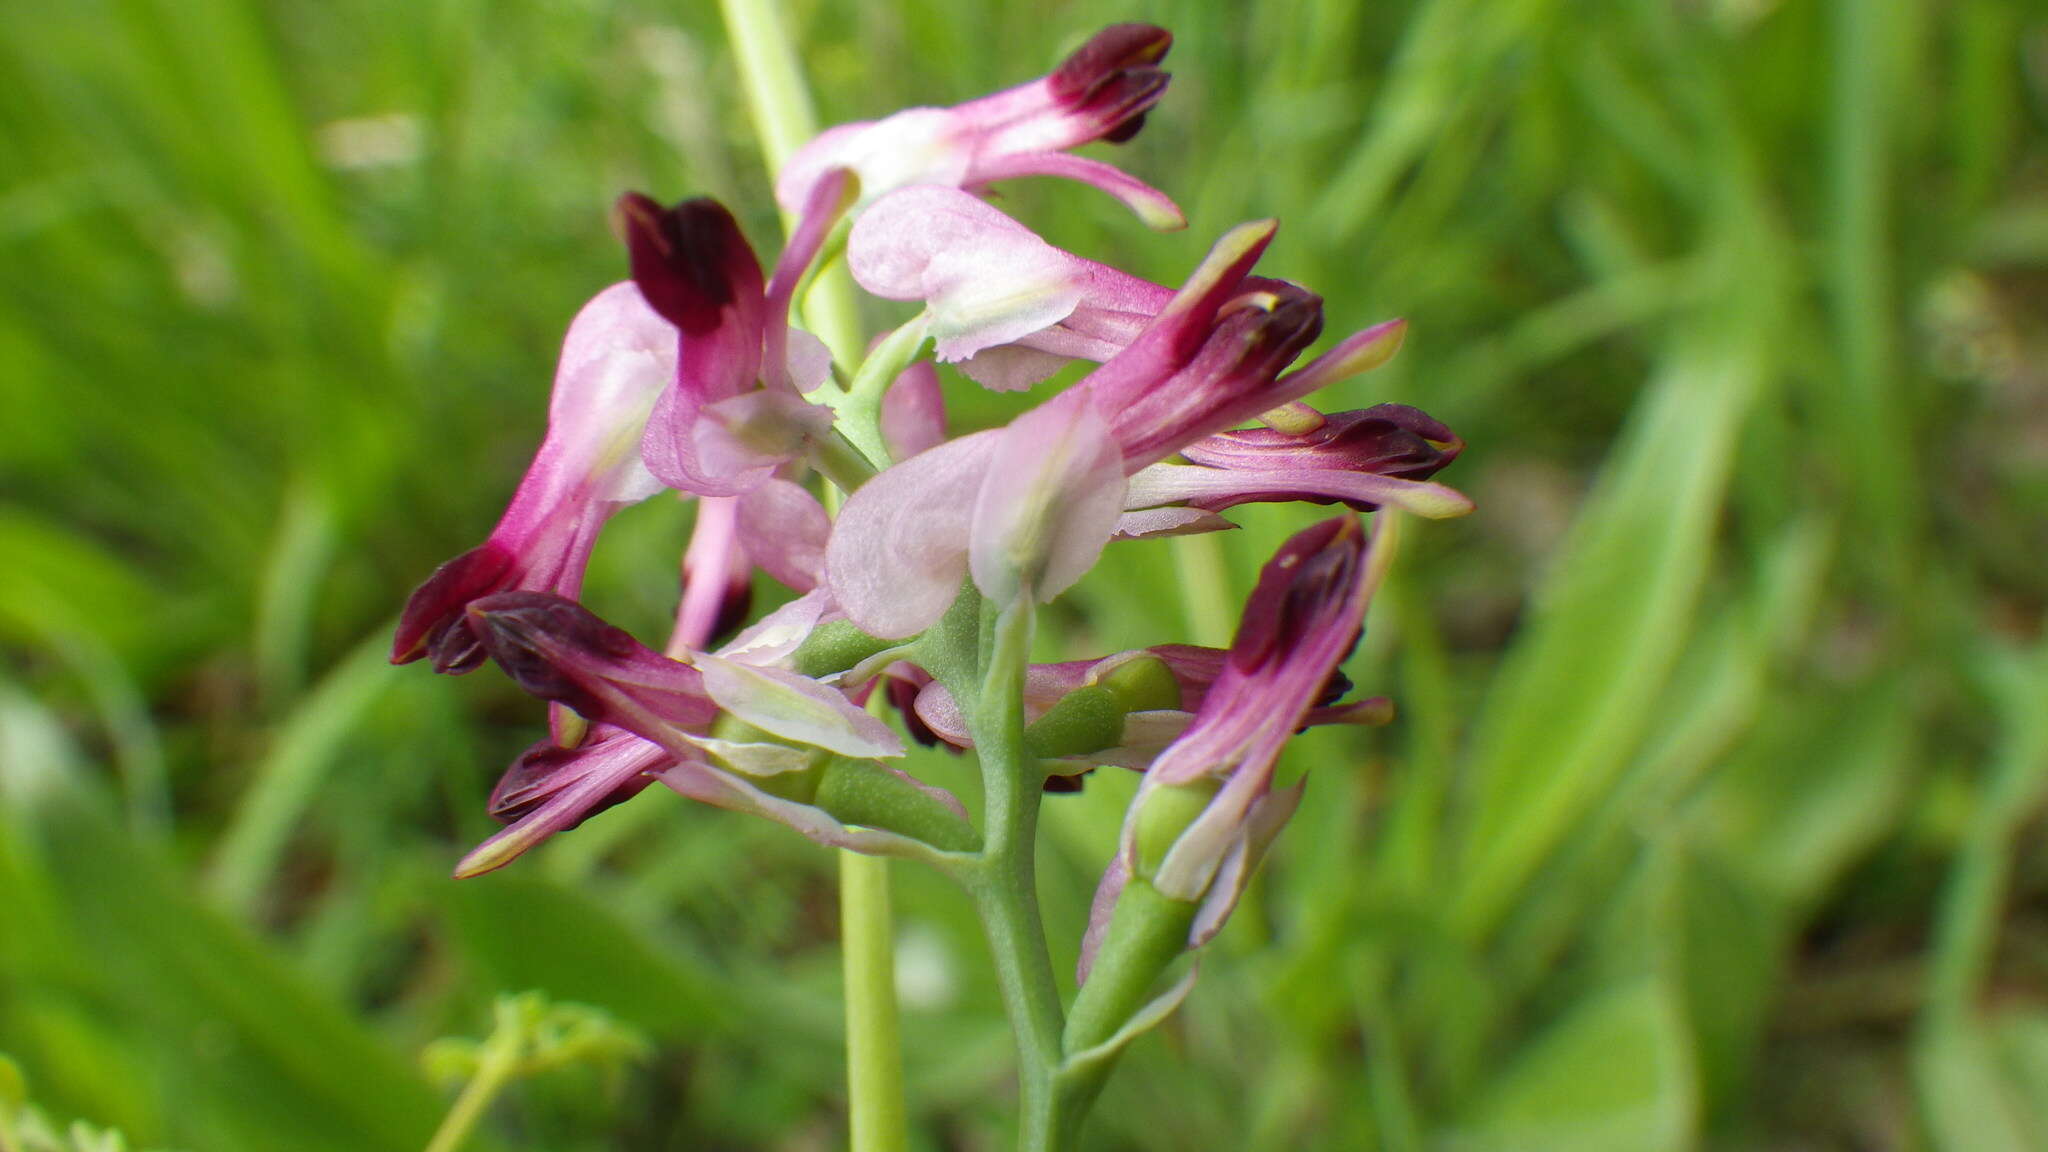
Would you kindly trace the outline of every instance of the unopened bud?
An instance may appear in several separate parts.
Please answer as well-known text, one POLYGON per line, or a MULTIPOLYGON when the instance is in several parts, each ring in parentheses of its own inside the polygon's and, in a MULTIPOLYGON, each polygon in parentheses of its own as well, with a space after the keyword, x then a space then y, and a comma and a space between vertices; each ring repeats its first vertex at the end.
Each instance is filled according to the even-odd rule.
POLYGON ((1184 783, 1148 788, 1140 799, 1135 830, 1136 876, 1148 878, 1156 874, 1166 856, 1189 826, 1203 813, 1221 786, 1221 782, 1212 778, 1202 778, 1184 783))

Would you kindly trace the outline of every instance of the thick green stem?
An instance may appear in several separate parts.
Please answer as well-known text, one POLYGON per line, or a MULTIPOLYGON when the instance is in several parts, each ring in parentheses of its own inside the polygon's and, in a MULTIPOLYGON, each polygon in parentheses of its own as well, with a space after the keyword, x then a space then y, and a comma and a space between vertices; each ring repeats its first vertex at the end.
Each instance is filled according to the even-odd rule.
MULTIPOLYGON (((906 1120, 885 860, 842 852, 841 895, 845 957, 849 1109, 853 1152, 892 1152, 907 1145, 906 1120)), ((816 113, 778 0, 721 0, 720 6, 764 154, 771 172, 779 172, 787 158, 817 133, 816 113)), ((851 280, 842 261, 820 272, 797 303, 806 326, 823 341, 842 369, 859 362, 864 344, 851 280)), ((888 460, 879 450, 879 436, 855 435, 865 442, 849 441, 843 428, 835 428, 819 445, 812 462, 842 491, 850 494, 888 460)), ((792 232, 797 221, 784 212, 784 232, 792 232)), ((835 493, 826 489, 827 507, 837 507, 835 493)))
POLYGON ((841 924, 845 984, 851 1152, 898 1152, 907 1146, 907 1126, 895 984, 888 868, 886 859, 840 850, 841 924))
POLYGON ((1062 1009, 1036 897, 1035 848, 1043 775, 1024 751, 1022 696, 1031 622, 1030 605, 1021 602, 1001 612, 985 633, 982 688, 971 715, 984 784, 986 845, 981 867, 971 874, 968 883, 991 948, 1000 990, 1016 1035, 1019 1059, 1020 1152, 1052 1152, 1058 1127, 1053 1079, 1062 1060, 1062 1009))

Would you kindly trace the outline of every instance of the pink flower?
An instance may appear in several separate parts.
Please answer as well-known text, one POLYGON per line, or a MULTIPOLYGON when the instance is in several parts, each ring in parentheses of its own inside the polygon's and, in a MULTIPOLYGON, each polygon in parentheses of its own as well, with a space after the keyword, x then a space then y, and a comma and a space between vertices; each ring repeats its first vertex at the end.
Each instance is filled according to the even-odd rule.
POLYGON ((654 494, 661 486, 640 460, 639 443, 653 406, 675 376, 675 330, 649 306, 633 283, 620 283, 601 292, 577 314, 566 337, 551 398, 547 434, 498 525, 484 544, 442 565, 408 600, 394 640, 392 660, 399 664, 429 656, 439 672, 466 672, 485 658, 462 612, 473 599, 513 590, 546 591, 572 597, 577 594, 599 530, 614 511, 654 494))
POLYGON ((1098 139, 1122 143, 1141 129, 1146 111, 1161 97, 1170 77, 1155 67, 1171 47, 1171 34, 1149 25, 1125 24, 1105 28, 1046 77, 954 107, 908 109, 878 121, 845 124, 826 130, 791 156, 777 180, 776 198, 786 212, 807 217, 814 188, 834 171, 851 171, 858 179, 862 207, 896 189, 917 184, 934 184, 973 190, 999 180, 1036 175, 1060 176, 1095 186, 1129 205, 1150 227, 1182 228, 1185 217, 1166 195, 1101 161, 1066 155, 1066 150, 1098 139))
POLYGON ((942 614, 970 570, 983 594, 1005 602, 1025 589, 1042 601, 1067 588, 1090 568, 1130 507, 1125 479, 1193 442, 1299 398, 1343 375, 1382 336, 1363 332, 1296 373, 1285 370, 1322 329, 1321 300, 1294 285, 1248 277, 1275 228, 1268 222, 1243 226, 1224 236, 1186 284, 1135 339, 1080 383, 1001 429, 967 436, 886 469, 847 500, 827 547, 827 579, 835 599, 857 625, 877 636, 909 636, 925 629, 942 614))
POLYGON ((1200 905, 1188 946, 1199 947, 1219 930, 1264 851, 1299 802, 1300 788, 1274 794, 1271 780, 1281 749, 1324 697, 1340 662, 1356 644, 1367 603, 1385 567, 1385 548, 1370 548, 1356 517, 1347 515, 1318 523, 1290 538, 1264 567, 1221 669, 1186 732, 1155 758, 1128 812, 1118 858, 1099 887, 1082 958, 1083 979, 1119 893, 1132 876, 1141 876, 1167 898, 1200 905), (1141 859, 1138 838, 1149 805, 1171 789, 1207 802, 1163 846, 1154 846, 1158 859, 1141 859))
POLYGON ((861 214, 848 241, 848 266, 863 289, 887 299, 924 301, 939 361, 958 362, 970 377, 996 390, 1019 390, 1045 379, 1070 358, 1107 361, 1129 344, 1173 297, 1172 290, 1057 249, 1008 216, 974 196, 950 187, 922 184, 890 193, 861 214))
MULTIPOLYGON (((1190 512, 1213 513, 1247 502, 1341 502, 1360 512, 1390 505, 1434 519, 1462 515, 1471 510, 1471 502, 1459 492, 1425 480, 1455 460, 1464 444, 1446 427, 1412 406, 1386 404, 1363 410, 1331 414, 1318 427, 1298 434, 1265 427, 1221 432, 1181 447, 1180 454, 1192 464, 1153 464, 1130 477, 1126 507, 1167 511, 1163 506, 1182 500, 1190 512)), ((1119 525, 1130 530, 1130 516, 1119 525)))
MULTIPOLYGON (((813 440, 831 428, 831 412, 802 398, 829 375, 829 359, 815 339, 788 328, 789 297, 824 237, 816 227, 793 238, 771 280, 764 282, 759 264, 731 214, 714 200, 698 198, 665 210, 644 196, 629 194, 618 202, 635 278, 647 300, 679 333, 675 378, 649 417, 641 450, 647 468, 668 487, 707 496, 737 496, 763 484, 782 465, 806 455, 813 440)), ((842 178, 819 183, 818 199, 831 201, 844 190, 842 178)))
MULTIPOLYGON (((567 599, 540 593, 512 593, 476 601, 468 611, 490 654, 521 687, 542 699, 567 704, 593 723, 592 739, 572 754, 531 750, 501 788, 503 806, 519 820, 469 856, 457 875, 472 875, 501 865, 537 841, 612 801, 644 775, 652 775, 680 793, 729 810, 754 813, 786 824, 822 843, 865 851, 896 852, 913 845, 905 837, 877 829, 848 827, 821 809, 774 793, 772 778, 812 770, 830 755, 858 759, 901 756, 901 739, 834 688, 773 665, 792 645, 777 635, 774 615, 718 655, 686 651, 681 659, 666 659, 567 599), (749 736, 717 735, 716 723, 728 716, 749 736)), ((792 603, 789 614, 816 623, 815 600, 792 603)), ((936 789, 914 786, 956 811, 958 802, 936 789)))

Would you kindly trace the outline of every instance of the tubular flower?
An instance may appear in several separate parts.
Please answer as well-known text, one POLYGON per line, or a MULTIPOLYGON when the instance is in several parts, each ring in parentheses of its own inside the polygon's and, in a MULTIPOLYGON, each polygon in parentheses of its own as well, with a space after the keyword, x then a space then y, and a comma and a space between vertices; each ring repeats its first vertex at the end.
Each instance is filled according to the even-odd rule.
POLYGON ((531 589, 575 597, 600 528, 617 509, 652 496, 661 486, 641 461, 638 445, 652 409, 676 373, 675 331, 646 301, 632 282, 605 288, 578 313, 566 337, 551 396, 547 434, 503 516, 484 544, 443 564, 408 600, 395 636, 391 659, 399 664, 430 656, 438 672, 465 672, 481 664, 484 656, 463 613, 469 601, 500 592, 531 589))
POLYGON ((1447 427, 1415 408, 1385 403, 1372 408, 1328 415, 1317 428, 1297 434, 1266 427, 1222 432, 1184 446, 1179 453, 1192 464, 1155 464, 1133 475, 1126 498, 1131 508, 1153 508, 1184 500, 1189 510, 1212 513, 1248 502, 1342 503, 1360 512, 1390 505, 1434 519, 1470 512, 1471 501, 1454 490, 1425 481, 1457 458, 1464 445, 1447 427))
POLYGON ((1280 375, 1322 329, 1320 298, 1279 281, 1248 281, 1249 270, 1274 234, 1270 221, 1231 231, 1137 337, 1079 384, 1000 429, 963 437, 893 466, 851 495, 827 547, 827 573, 834 597, 855 623, 878 636, 909 636, 928 626, 946 609, 970 568, 983 593, 1008 601, 1020 586, 1011 574, 1029 571, 1031 593, 1042 600, 1066 589, 1091 567, 1129 507, 1125 478, 1188 444, 1293 400, 1333 377, 1324 361, 1355 359, 1347 344, 1290 377, 1280 375))
POLYGON ((1198 947, 1219 931, 1262 854, 1299 802, 1300 788, 1275 793, 1271 781, 1280 751, 1325 695, 1339 664, 1357 642, 1367 603, 1384 569, 1385 550, 1371 548, 1355 517, 1347 515, 1316 524, 1289 539, 1263 569, 1221 669, 1187 730, 1154 759, 1127 814, 1119 855, 1098 891, 1082 961, 1084 975, 1122 888, 1137 876, 1169 899, 1197 906, 1188 947, 1198 947))
POLYGON ((973 196, 948 186, 920 185, 889 193, 861 215, 848 240, 848 267, 862 288, 886 299, 925 301, 939 361, 958 362, 969 377, 995 390, 1019 390, 1045 379, 1070 358, 1106 361, 1129 344, 1173 296, 1172 290, 1055 248, 1009 216, 973 196))
MULTIPOLYGON (((475 602, 468 610, 491 655, 513 680, 533 695, 573 707, 603 734, 576 755, 577 770, 548 792, 562 796, 550 827, 533 826, 529 841, 564 826, 612 798, 638 774, 652 774, 677 792, 713 805, 775 819, 824 844, 900 855, 918 850, 918 842, 881 827, 853 827, 814 802, 842 762, 901 756, 904 746, 895 734, 832 687, 774 666, 738 641, 727 655, 685 652, 683 660, 662 657, 569 600, 538 593, 512 593, 475 602), (614 736, 614 728, 631 734, 654 751, 614 736)), ((878 764, 860 767, 963 820, 965 811, 948 795, 878 764)), ((474 872, 497 866, 526 845, 492 842, 498 853, 464 866, 474 872)), ((518 824, 500 837, 510 842, 518 824)))
POLYGON ((791 156, 777 180, 776 199, 787 213, 807 216, 815 186, 836 171, 851 171, 858 179, 862 207, 895 189, 920 183, 977 190, 995 181, 1037 175, 1064 177, 1097 187, 1129 205, 1151 228, 1170 229, 1185 226, 1185 216, 1167 196, 1107 163, 1066 154, 1066 150, 1097 140, 1122 143, 1141 130, 1146 113, 1163 94, 1170 77, 1156 67, 1171 47, 1172 36, 1163 29, 1138 23, 1106 27, 1043 78, 950 108, 911 108, 877 121, 851 123, 828 129, 791 156))
MULTIPOLYGON (((831 428, 831 413, 802 399, 829 375, 829 360, 814 338, 790 331, 786 315, 793 286, 811 262, 823 235, 800 236, 785 253, 772 280, 764 282, 759 264, 731 214, 713 199, 689 200, 665 210, 644 196, 629 193, 618 202, 635 279, 647 300, 680 334, 673 384, 661 395, 647 423, 640 451, 647 467, 666 486, 707 496, 737 496, 761 485, 782 465, 805 456, 813 440, 831 428)), ((820 198, 835 197, 843 183, 827 182, 820 187, 820 198)))

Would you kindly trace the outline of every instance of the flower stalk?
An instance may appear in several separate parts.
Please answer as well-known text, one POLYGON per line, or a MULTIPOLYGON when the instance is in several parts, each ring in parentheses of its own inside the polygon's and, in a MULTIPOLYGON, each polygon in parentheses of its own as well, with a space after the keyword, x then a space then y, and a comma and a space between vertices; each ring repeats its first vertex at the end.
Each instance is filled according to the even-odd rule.
POLYGON ((981 689, 970 713, 984 787, 986 847, 967 880, 993 956, 999 988, 1016 1035, 1019 1061, 1020 1152, 1050 1152, 1057 1147, 1053 1079, 1062 1057, 1063 1015, 1036 895, 1035 850, 1044 776, 1024 752, 1023 693, 1032 619, 1029 602, 1021 600, 999 611, 985 606, 978 665, 982 668, 981 689))

